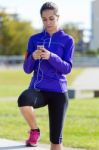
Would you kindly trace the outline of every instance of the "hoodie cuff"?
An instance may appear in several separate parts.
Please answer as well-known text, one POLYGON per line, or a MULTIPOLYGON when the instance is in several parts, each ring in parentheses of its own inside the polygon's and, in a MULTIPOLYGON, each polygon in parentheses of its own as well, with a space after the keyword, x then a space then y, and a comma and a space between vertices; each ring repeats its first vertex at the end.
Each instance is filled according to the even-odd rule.
POLYGON ((51 52, 50 55, 49 59, 48 60, 49 62, 53 62, 54 59, 57 58, 57 55, 51 52))

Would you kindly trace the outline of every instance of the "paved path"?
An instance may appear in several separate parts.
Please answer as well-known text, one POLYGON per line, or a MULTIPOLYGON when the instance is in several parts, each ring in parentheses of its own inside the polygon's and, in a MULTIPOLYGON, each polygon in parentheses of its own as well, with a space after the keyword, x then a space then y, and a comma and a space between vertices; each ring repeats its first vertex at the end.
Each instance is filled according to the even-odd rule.
POLYGON ((72 87, 74 87, 76 89, 81 89, 79 88, 84 89, 97 89, 95 90, 99 89, 99 68, 88 68, 84 70, 81 74, 81 75, 78 76, 76 80, 72 83, 72 87))
MULTIPOLYGON (((0 139, 0 150, 50 150, 48 145, 40 145, 37 147, 28 147, 28 148, 25 146, 23 142, 18 142, 10 140, 2 139, 0 139)), ((64 150, 86 150, 84 149, 70 148, 69 148, 64 148, 64 150)))
POLYGON ((94 92, 92 91, 96 91, 98 90, 99 92, 99 68, 87 68, 73 81, 75 82, 73 82, 71 87, 76 90, 76 96, 74 97, 79 98, 90 98, 94 97, 94 92))

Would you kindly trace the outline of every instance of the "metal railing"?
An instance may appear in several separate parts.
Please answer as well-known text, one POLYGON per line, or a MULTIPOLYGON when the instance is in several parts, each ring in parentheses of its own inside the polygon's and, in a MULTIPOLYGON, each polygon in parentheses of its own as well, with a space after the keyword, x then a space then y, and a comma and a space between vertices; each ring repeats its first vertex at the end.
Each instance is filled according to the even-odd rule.
POLYGON ((86 56, 77 56, 79 57, 74 57, 73 66, 76 67, 99 67, 99 57, 91 56, 90 57, 86 56))
MULTIPOLYGON (((99 67, 99 57, 92 56, 94 57, 90 56, 92 57, 82 56, 76 56, 78 57, 74 57, 73 64, 74 67, 99 67)), ((11 65, 9 64, 13 65, 18 64, 22 64, 24 61, 24 56, 0 56, 0 64, 4 64, 8 65, 6 64, 11 65)))
POLYGON ((24 56, 0 56, 0 64, 10 64, 8 65, 12 64, 10 65, 19 64, 23 63, 24 59, 24 56))

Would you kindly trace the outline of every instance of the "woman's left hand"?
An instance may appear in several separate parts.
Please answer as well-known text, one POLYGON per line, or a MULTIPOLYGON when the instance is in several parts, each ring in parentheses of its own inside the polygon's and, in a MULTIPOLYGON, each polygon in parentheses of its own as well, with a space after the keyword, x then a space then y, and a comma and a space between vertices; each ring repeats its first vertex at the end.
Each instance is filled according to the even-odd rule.
POLYGON ((50 51, 46 50, 48 49, 43 48, 39 49, 42 50, 41 57, 43 59, 48 60, 50 57, 50 51))

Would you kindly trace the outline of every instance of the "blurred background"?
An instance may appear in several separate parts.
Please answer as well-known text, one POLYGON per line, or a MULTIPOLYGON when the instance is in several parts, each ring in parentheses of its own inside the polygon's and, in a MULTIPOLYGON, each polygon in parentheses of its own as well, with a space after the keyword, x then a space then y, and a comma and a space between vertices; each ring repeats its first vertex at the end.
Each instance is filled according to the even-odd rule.
MULTIPOLYGON (((21 63, 23 60, 23 56, 26 50, 29 36, 38 32, 42 30, 42 23, 39 12, 42 5, 46 0, 33 1, 33 0, 26 1, 22 0, 21 1, 17 0, 0 0, 0 65, 4 65, 5 64, 7 65, 12 63, 13 66, 16 63, 21 63)), ((53 0, 53 3, 54 2, 58 5, 60 14, 60 19, 59 21, 60 27, 64 29, 64 31, 72 35, 75 40, 75 45, 76 45, 75 49, 74 66, 80 67, 83 66, 85 67, 90 66, 98 66, 99 60, 98 58, 99 54, 99 32, 98 28, 99 22, 99 14, 98 10, 99 2, 98 0, 74 0, 76 1, 70 0, 66 0, 62 1, 58 0, 53 0)))
MULTIPOLYGON (((69 147, 83 148, 87 150, 99 150, 99 28, 99 0, 51 0, 58 5, 60 14, 60 18, 59 23, 61 28, 63 28, 65 32, 73 36, 75 43, 75 51, 74 55, 73 68, 71 74, 67 75, 68 83, 68 91, 70 99, 70 103, 64 130, 64 146, 69 147)), ((27 47, 28 39, 31 35, 42 31, 42 23, 39 12, 42 5, 46 0, 7 0, 0 0, 0 138, 24 141, 27 137, 27 133, 28 127, 26 123, 23 119, 21 115, 17 106, 17 99, 22 91, 28 88, 29 84, 32 74, 25 74, 22 68, 24 57, 27 47)), ((48 132, 49 134, 48 125, 48 115, 47 108, 37 110, 38 122, 42 133, 41 143, 49 143, 48 132)))
MULTIPOLYGON (((93 80, 93 82, 92 82, 92 77, 95 76, 95 78, 93 78, 94 79, 98 81, 98 76, 99 74, 97 69, 93 72, 93 68, 98 68, 99 66, 99 32, 98 28, 99 24, 99 11, 98 13, 99 7, 99 1, 97 0, 74 0, 76 1, 70 0, 62 0, 64 1, 56 0, 52 0, 58 5, 59 9, 60 16, 59 23, 61 28, 63 28, 66 33, 70 34, 74 38, 75 42, 75 50, 73 64, 73 68, 74 72, 72 71, 71 75, 67 76, 70 89, 70 97, 72 98, 74 94, 74 89, 81 89, 89 91, 92 91, 95 96, 99 96, 99 87, 99 83, 93 80), (74 81, 79 74, 80 76, 79 72, 85 71, 86 67, 88 71, 84 73, 83 79, 82 76, 78 78, 74 81), (86 82, 84 81, 85 79, 84 78, 87 78, 86 82), (96 92, 93 92, 93 88, 94 90, 96 92), (90 68, 92 70, 88 70, 90 68)), ((0 0, 0 66, 1 70, 5 68, 21 69, 22 71, 22 66, 24 59, 24 55, 27 49, 27 45, 29 37, 32 35, 42 31, 42 21, 40 15, 40 9, 42 5, 47 0, 39 0, 35 2, 32 0, 27 0, 29 1, 23 0, 0 0)), ((29 75, 28 77, 29 79, 30 81, 29 75)), ((27 82, 23 82, 26 83, 27 86, 27 82)))
MULTIPOLYGON (((14 64, 15 63, 22 62, 23 58, 23 56, 27 47, 27 44, 29 36, 36 33, 41 31, 42 29, 42 23, 39 12, 42 5, 47 0, 39 0, 34 2, 33 0, 26 1, 22 0, 9 0, 0 0, 0 64, 2 64, 6 63, 6 64, 10 63, 14 64)), ((70 0, 62 0, 64 1, 57 0, 53 0, 53 3, 54 2, 58 5, 60 14, 60 27, 64 29, 64 31, 72 35, 75 40, 76 47, 75 50, 74 66, 96 66, 98 65, 99 47, 99 32, 98 28, 99 22, 99 14, 98 10, 99 2, 98 0, 91 1, 93 0, 74 0, 76 1, 70 0)))

